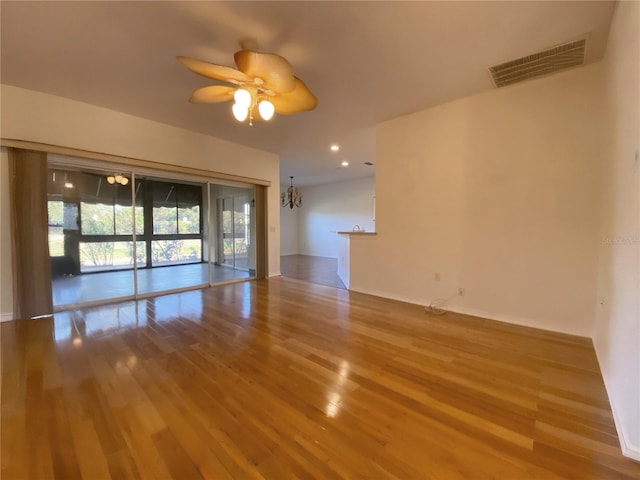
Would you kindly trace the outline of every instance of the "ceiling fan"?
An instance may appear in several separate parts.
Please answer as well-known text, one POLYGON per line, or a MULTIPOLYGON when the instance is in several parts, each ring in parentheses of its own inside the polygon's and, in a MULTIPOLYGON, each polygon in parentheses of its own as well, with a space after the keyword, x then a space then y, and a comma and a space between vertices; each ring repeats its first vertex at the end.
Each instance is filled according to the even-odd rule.
POLYGON ((206 62, 178 55, 177 60, 193 72, 209 78, 232 84, 234 86, 220 85, 212 85, 200 88, 194 91, 190 99, 191 103, 217 103, 234 100, 232 111, 235 118, 242 123, 248 118, 250 126, 255 121, 269 121, 275 113, 287 115, 314 109, 318 103, 317 99, 300 79, 294 76, 291 64, 280 55, 243 49, 233 54, 237 69, 221 65, 206 62))

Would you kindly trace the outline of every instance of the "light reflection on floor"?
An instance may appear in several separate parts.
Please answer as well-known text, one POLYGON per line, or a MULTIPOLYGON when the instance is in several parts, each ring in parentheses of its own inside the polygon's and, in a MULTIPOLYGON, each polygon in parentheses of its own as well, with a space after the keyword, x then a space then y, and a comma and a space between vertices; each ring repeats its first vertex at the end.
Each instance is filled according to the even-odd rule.
POLYGON ((146 327, 148 322, 164 323, 174 321, 178 319, 201 323, 203 312, 203 294, 201 290, 179 293, 136 301, 57 313, 54 316, 54 334, 56 343, 64 343, 72 341, 75 346, 79 346, 82 339, 89 337, 97 337, 124 330, 146 327))
POLYGON ((145 304, 149 311, 154 313, 155 321, 160 323, 174 320, 179 317, 179 318, 197 322, 202 321, 203 307, 203 295, 201 290, 156 297, 147 299, 140 302, 146 302, 145 304))
POLYGON ((343 403, 343 397, 345 390, 345 383, 348 378, 350 370, 350 365, 348 361, 342 360, 340 363, 340 370, 327 396, 327 403, 325 409, 327 417, 334 418, 338 415, 343 403))
MULTIPOLYGON (((134 296, 134 283, 133 270, 104 272, 57 278, 52 281, 53 306, 62 308, 73 305, 104 300, 130 297, 134 296)), ((209 285, 209 276, 208 263, 199 263, 138 270, 138 290, 139 294, 155 293, 169 290, 209 285)), ((224 266, 211 265, 212 282, 216 283, 249 278, 249 272, 224 266)))
POLYGON ((249 319, 251 315, 251 308, 252 300, 250 284, 244 282, 241 294, 242 308, 240 312, 243 319, 249 319))

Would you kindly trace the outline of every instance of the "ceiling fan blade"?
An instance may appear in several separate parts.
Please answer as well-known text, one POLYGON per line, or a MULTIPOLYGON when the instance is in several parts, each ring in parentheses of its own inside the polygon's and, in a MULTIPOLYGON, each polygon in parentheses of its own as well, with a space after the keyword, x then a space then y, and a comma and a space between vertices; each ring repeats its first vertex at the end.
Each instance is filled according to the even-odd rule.
POLYGON ((250 78, 242 72, 233 68, 225 66, 210 63, 178 55, 177 60, 181 62, 187 68, 196 73, 204 76, 208 78, 224 81, 231 83, 237 84, 240 82, 245 82, 250 81, 250 78))
POLYGON ((298 77, 294 77, 295 85, 294 89, 290 92, 277 95, 269 98, 269 99, 273 104, 277 113, 287 115, 309 110, 313 110, 317 106, 318 100, 298 77))
POLYGON ((236 88, 223 85, 213 85, 211 86, 203 87, 194 91, 189 101, 192 103, 218 103, 232 100, 236 88))
POLYGON ((290 63, 284 58, 277 54, 263 53, 247 50, 240 50, 234 54, 234 59, 238 69, 252 79, 258 77, 264 81, 263 88, 266 90, 270 90, 277 94, 292 92, 296 86, 293 74, 293 69, 290 63))

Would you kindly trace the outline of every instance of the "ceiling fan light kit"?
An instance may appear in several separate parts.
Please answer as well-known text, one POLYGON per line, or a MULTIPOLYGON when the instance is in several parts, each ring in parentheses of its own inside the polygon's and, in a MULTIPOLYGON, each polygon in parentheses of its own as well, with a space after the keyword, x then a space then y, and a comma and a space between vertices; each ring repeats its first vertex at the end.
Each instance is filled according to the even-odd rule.
POLYGON ((107 182, 112 185, 116 183, 123 186, 127 185, 129 182, 129 178, 125 177, 120 174, 115 174, 117 175, 110 175, 106 177, 107 182))
POLYGON ((291 64, 279 55, 248 50, 239 50, 234 56, 237 69, 180 56, 176 58, 191 71, 209 78, 232 84, 234 86, 212 85, 200 88, 193 92, 190 102, 195 103, 218 103, 233 100, 232 112, 237 121, 243 122, 248 119, 251 126, 254 120, 268 121, 277 113, 287 115, 314 109, 317 105, 317 99, 300 79, 294 76, 291 64))

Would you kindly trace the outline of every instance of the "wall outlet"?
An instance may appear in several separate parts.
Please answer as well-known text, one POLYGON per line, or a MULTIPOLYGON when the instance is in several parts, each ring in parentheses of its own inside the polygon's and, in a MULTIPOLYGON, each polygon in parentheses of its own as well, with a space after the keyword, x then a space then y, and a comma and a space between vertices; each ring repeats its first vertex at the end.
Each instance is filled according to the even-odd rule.
POLYGON ((440 273, 436 272, 434 276, 434 280, 437 282, 439 282, 441 278, 441 277, 440 273))
POLYGON ((458 290, 458 295, 464 297, 466 292, 466 289, 463 287, 459 287, 458 290))

